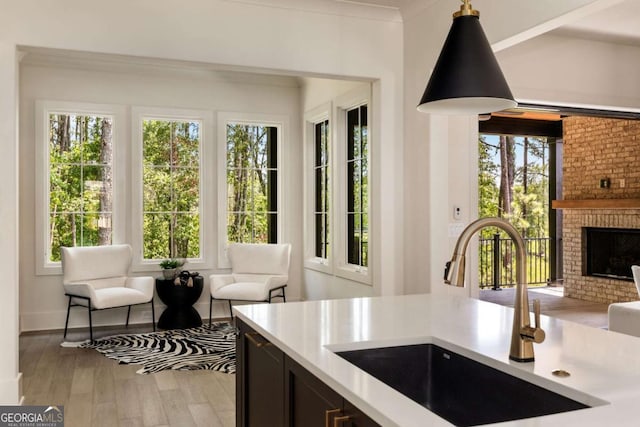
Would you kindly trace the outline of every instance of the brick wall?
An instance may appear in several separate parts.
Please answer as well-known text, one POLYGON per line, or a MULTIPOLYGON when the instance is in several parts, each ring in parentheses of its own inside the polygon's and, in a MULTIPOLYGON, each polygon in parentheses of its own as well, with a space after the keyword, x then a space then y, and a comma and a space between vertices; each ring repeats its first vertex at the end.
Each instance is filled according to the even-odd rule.
MULTIPOLYGON (((621 120, 579 117, 570 117, 563 120, 564 142, 563 175, 563 199, 568 200, 591 199, 615 199, 640 198, 640 121, 621 120), (608 189, 599 188, 599 181, 604 178, 609 178, 612 186, 608 189), (620 185, 621 178, 625 181, 624 186, 620 185)), ((638 300, 638 292, 633 282, 582 276, 582 227, 640 228, 640 209, 564 209, 563 214, 563 252, 565 296, 591 301, 607 303, 638 300)))
POLYGON ((564 147, 563 182, 563 198, 567 200, 607 198, 640 198, 640 121, 592 118, 588 117, 570 117, 563 120, 564 147), (611 181, 611 186, 608 190, 599 188, 599 180, 608 177, 611 181), (625 187, 620 186, 620 179, 625 179, 625 187))

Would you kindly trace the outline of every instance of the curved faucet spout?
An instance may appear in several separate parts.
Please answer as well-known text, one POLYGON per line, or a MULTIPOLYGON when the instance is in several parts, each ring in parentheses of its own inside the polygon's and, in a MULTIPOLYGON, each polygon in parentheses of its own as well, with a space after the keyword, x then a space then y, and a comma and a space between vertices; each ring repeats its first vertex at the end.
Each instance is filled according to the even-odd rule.
POLYGON ((451 261, 447 262, 445 269, 445 283, 460 287, 464 286, 465 266, 465 254, 471 237, 482 228, 493 226, 501 229, 506 232, 513 242, 516 248, 516 288, 510 358, 515 361, 522 362, 529 362, 534 360, 533 342, 539 343, 543 341, 545 337, 544 331, 539 327, 539 318, 540 310, 539 301, 534 301, 534 309, 536 324, 533 328, 530 321, 526 274, 526 248, 523 238, 512 224, 501 218, 482 218, 473 222, 465 228, 456 243, 451 261))

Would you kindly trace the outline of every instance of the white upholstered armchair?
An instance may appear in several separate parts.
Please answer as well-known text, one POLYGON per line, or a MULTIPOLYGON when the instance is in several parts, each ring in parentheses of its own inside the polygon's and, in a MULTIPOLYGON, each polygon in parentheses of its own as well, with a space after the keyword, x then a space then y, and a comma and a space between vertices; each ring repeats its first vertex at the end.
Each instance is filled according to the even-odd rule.
POLYGON ((211 325, 213 299, 228 301, 230 313, 232 318, 231 301, 242 301, 271 302, 272 298, 280 297, 286 303, 285 290, 288 280, 291 246, 290 244, 255 244, 233 243, 228 246, 228 255, 232 270, 230 274, 214 274, 210 276, 210 306, 209 317, 211 325))
POLYGON ((132 256, 132 248, 128 245, 119 245, 84 247, 61 247, 61 254, 63 277, 63 284, 65 293, 69 298, 64 334, 66 338, 70 309, 74 306, 82 306, 88 308, 89 320, 90 338, 93 342, 92 323, 91 311, 119 307, 128 306, 126 325, 128 326, 131 305, 151 303, 153 328, 155 332, 155 311, 153 302, 154 290, 154 277, 128 277, 132 256))

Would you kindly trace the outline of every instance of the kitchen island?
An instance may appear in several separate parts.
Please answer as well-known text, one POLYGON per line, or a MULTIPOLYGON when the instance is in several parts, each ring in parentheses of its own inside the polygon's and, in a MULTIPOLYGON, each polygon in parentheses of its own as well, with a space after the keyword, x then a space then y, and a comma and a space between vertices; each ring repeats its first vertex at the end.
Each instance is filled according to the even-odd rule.
MULTIPOLYGON (((413 295, 238 306, 233 308, 240 321, 258 334, 263 342, 281 353, 295 369, 301 368, 344 399, 345 404, 352 405, 372 421, 382 426, 447 426, 451 424, 337 355, 341 351, 415 344, 432 343, 584 404, 590 408, 529 419, 518 420, 500 424, 507 426, 636 426, 640 423, 637 407, 640 403, 640 339, 541 315, 541 326, 546 332, 546 341, 535 345, 535 362, 521 363, 510 361, 508 356, 510 343, 513 313, 511 308, 464 297, 425 294, 413 295), (567 371, 571 376, 559 377, 551 373, 558 370, 567 371)), ((283 425, 292 424, 287 419, 291 411, 286 388, 283 394, 283 425)), ((240 373, 237 406, 242 404, 246 376, 240 373)), ((337 416, 331 425, 341 425, 337 416)), ((239 413, 247 408, 238 407, 239 413)))

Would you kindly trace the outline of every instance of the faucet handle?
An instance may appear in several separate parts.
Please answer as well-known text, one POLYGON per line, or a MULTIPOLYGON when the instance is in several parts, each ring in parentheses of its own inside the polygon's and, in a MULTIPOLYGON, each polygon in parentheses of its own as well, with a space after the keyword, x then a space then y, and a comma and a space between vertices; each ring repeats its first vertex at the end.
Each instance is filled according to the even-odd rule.
POLYGON ((540 326, 540 300, 538 299, 533 300, 534 322, 534 328, 531 328, 531 332, 530 337, 534 343, 540 343, 544 341, 546 335, 544 331, 540 326))
POLYGON ((534 316, 535 328, 538 329, 540 328, 540 309, 541 311, 540 304, 540 300, 538 299, 534 299, 533 302, 533 308, 534 316))
POLYGON ((537 299, 533 301, 533 306, 535 326, 534 327, 528 326, 523 327, 520 334, 525 339, 536 343, 540 343, 544 341, 546 335, 543 329, 540 328, 540 300, 537 299))

